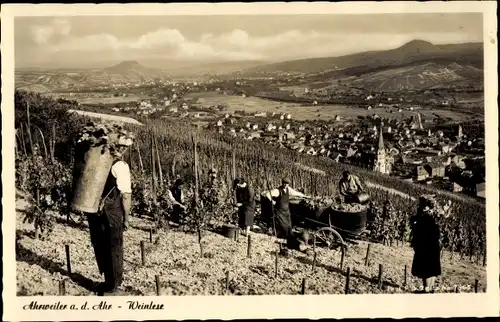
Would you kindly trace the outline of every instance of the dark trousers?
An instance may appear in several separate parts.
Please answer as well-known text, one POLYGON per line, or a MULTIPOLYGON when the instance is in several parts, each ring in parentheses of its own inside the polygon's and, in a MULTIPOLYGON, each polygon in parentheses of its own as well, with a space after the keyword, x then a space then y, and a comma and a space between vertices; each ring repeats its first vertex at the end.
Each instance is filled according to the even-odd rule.
POLYGON ((111 211, 106 211, 99 215, 93 214, 88 214, 88 219, 90 235, 100 273, 104 275, 106 287, 110 290, 116 289, 121 285, 123 277, 123 213, 111 211))

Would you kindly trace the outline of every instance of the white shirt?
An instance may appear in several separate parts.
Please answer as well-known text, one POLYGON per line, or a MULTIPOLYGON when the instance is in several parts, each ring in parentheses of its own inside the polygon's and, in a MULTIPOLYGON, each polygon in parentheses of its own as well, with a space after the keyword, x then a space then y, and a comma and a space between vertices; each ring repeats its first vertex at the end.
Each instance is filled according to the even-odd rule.
POLYGON ((131 183, 131 179, 130 170, 128 164, 123 161, 118 161, 112 166, 111 171, 112 175, 116 178, 117 187, 120 192, 123 193, 132 193, 131 183))
MULTIPOLYGON (((284 189, 287 190, 288 190, 288 194, 293 197, 305 197, 306 195, 290 187, 288 187, 284 189)), ((273 189, 270 191, 265 191, 262 195, 268 197, 266 198, 270 198, 270 196, 274 197, 278 197, 280 193, 280 190, 278 189, 273 189)))
MULTIPOLYGON (((169 188, 169 190, 167 190, 167 197, 172 204, 177 205, 183 205, 177 201, 174 197, 172 193, 169 188)), ((184 201, 184 196, 182 190, 181 193, 181 202, 184 201)))

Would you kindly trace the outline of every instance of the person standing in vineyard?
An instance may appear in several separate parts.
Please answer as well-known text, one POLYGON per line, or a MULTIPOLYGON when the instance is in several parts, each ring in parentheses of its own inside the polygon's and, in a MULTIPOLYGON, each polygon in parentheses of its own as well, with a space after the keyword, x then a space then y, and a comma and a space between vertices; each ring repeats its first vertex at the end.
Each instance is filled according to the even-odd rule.
POLYGON ((238 224, 241 229, 245 229, 247 236, 250 232, 250 230, 253 226, 255 210, 255 195, 254 191, 243 178, 239 178, 234 180, 234 188, 236 192, 236 199, 238 210, 238 224))
POLYGON ((308 198, 306 195, 294 189, 289 186, 290 180, 286 178, 282 180, 282 184, 279 188, 268 191, 263 192, 262 195, 269 199, 272 203, 274 207, 275 225, 276 233, 276 237, 281 239, 285 239, 287 243, 292 236, 292 223, 290 210, 289 205, 289 201, 290 197, 308 198), (276 201, 272 199, 276 197, 276 201))
POLYGON ((435 280, 437 276, 441 275, 440 248, 440 229, 436 222, 437 208, 436 202, 433 196, 421 196, 419 200, 419 207, 416 215, 411 218, 412 235, 411 244, 414 250, 414 254, 412 266, 412 275, 423 280, 424 293, 432 292, 435 280))
POLYGON ((357 176, 353 175, 348 171, 344 171, 343 176, 339 183, 339 190, 341 197, 345 203, 353 203, 357 202, 357 195, 364 191, 364 189, 359 178, 357 176))
POLYGON ((88 219, 90 235, 100 273, 104 274, 105 282, 98 285, 96 290, 99 294, 110 295, 117 295, 121 293, 119 289, 123 278, 123 233, 129 226, 129 218, 131 207, 131 176, 129 166, 123 159, 123 154, 129 146, 120 146, 112 153, 114 160, 105 185, 99 213, 87 215, 88 219))

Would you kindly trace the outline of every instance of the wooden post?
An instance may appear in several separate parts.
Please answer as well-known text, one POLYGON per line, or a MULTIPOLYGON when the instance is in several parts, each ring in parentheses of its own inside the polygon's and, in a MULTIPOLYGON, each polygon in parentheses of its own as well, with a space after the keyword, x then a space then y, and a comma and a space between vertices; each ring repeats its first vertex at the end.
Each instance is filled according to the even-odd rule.
POLYGON ((55 124, 56 123, 52 124, 52 131, 51 146, 51 159, 53 163, 54 161, 55 151, 56 135, 55 124))
POLYGON ((383 269, 383 265, 381 264, 379 264, 379 268, 378 281, 378 288, 381 289, 382 289, 382 283, 383 285, 382 281, 383 269))
POLYGON ((135 146, 138 153, 139 163, 141 175, 142 174, 144 173, 144 167, 143 163, 142 158, 138 144, 135 145, 135 146))
POLYGON ((345 249, 344 245, 342 245, 341 250, 341 254, 340 269, 343 270, 344 262, 345 253, 345 249))
POLYGON ((150 243, 153 243, 153 230, 151 227, 149 233, 150 239, 150 243))
POLYGON ((406 287, 407 283, 407 265, 405 265, 404 268, 404 282, 403 286, 406 287))
POLYGON ((153 201, 156 205, 157 197, 156 195, 157 191, 157 179, 155 159, 154 146, 154 139, 152 135, 151 140, 151 160, 152 180, 152 193, 153 201))
POLYGON ((301 295, 304 295, 305 294, 306 286, 306 278, 303 278, 302 282, 301 295))
POLYGON ((368 266, 369 260, 370 250, 371 244, 368 244, 368 247, 366 253, 365 262, 365 266, 368 266))
POLYGON ((312 270, 314 273, 315 269, 317 257, 317 253, 315 251, 314 254, 312 265, 312 270))
POLYGON ((59 295, 62 296, 66 295, 66 288, 65 279, 63 279, 59 281, 59 295))
POLYGON ((140 244, 141 253, 141 257, 142 265, 144 266, 146 263, 146 259, 145 248, 144 241, 141 241, 140 244))
POLYGON ((457 286, 455 286, 455 293, 461 293, 459 291, 459 287, 457 286))
MULTIPOLYGON (((40 204, 40 192, 38 187, 36 188, 35 197, 36 204, 39 208, 40 204)), ((40 237, 41 233, 41 229, 39 225, 35 225, 35 234, 34 239, 36 239, 36 240, 40 237)))
POLYGON ((26 106, 27 108, 27 128, 29 143, 30 143, 30 147, 33 159, 35 160, 34 150, 33 145, 33 141, 31 133, 30 112, 29 114, 30 106, 30 105, 28 101, 26 106))
POLYGON ((25 156, 27 156, 27 152, 26 147, 24 133, 24 127, 22 123, 21 122, 19 130, 20 129, 19 137, 21 149, 23 150, 25 156))
POLYGON ((350 273, 350 267, 348 267, 347 270, 346 275, 345 290, 345 294, 349 294, 349 289, 350 273))
MULTIPOLYGON (((235 151, 233 148, 232 155, 232 177, 233 183, 236 178, 236 160, 235 151)), ((233 189, 233 191, 232 195, 234 203, 236 203, 237 202, 236 197, 236 189, 233 189)), ((231 188, 232 186, 232 182, 230 186, 231 188)))
POLYGON ((475 283, 474 288, 475 293, 478 293, 479 281, 478 279, 475 279, 475 283))
POLYGON ((157 296, 159 296, 161 291, 160 280, 160 279, 159 275, 155 275, 156 288, 156 292, 157 296))
POLYGON ((192 140, 194 152, 193 158, 194 156, 194 168, 195 188, 195 194, 194 192, 195 198, 195 204, 197 208, 198 202, 199 185, 198 170, 198 164, 197 145, 194 136, 193 136, 192 140))
POLYGON ((69 275, 71 275, 72 274, 71 269, 70 251, 70 247, 69 245, 65 245, 66 256, 67 264, 67 270, 69 275))
POLYGON ((155 150, 157 158, 158 169, 159 181, 161 187, 163 184, 163 174, 160 157, 156 138, 153 134, 153 138, 155 150))
POLYGON ((235 151, 233 148, 232 155, 232 178, 233 180, 236 179, 236 160, 235 151))
POLYGON ((38 131, 42 140, 42 145, 44 149, 44 154, 45 158, 47 158, 48 160, 49 157, 45 141, 43 133, 40 128, 35 126, 35 127, 38 131))
POLYGON ((230 277, 230 273, 228 270, 226 273, 226 280, 225 289, 226 293, 228 292, 229 288, 230 277))
POLYGON ((279 255, 278 249, 275 253, 275 278, 279 277, 278 276, 278 253, 279 255))
POLYGON ((252 243, 251 239, 251 235, 248 235, 248 240, 247 253, 247 257, 250 258, 251 258, 251 247, 252 243))

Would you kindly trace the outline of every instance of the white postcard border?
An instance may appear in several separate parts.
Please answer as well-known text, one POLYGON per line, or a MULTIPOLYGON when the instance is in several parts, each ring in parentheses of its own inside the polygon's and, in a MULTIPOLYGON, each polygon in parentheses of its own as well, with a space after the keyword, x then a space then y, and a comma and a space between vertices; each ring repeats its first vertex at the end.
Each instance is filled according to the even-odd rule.
POLYGON ((499 316, 498 262, 499 246, 498 228, 499 224, 498 169, 498 123, 497 32, 496 1, 416 2, 396 2, 295 3, 240 3, 220 4, 204 3, 182 4, 131 4, 13 5, 1 5, 2 93, 2 150, 3 220, 2 224, 3 240, 3 294, 4 320, 38 321, 43 320, 63 320, 68 321, 90 319, 98 320, 139 319, 147 320, 164 319, 298 318, 407 317, 428 317, 499 316), (264 15, 281 14, 333 14, 392 13, 396 12, 428 13, 433 12, 482 12, 484 25, 485 79, 486 158, 487 170, 486 190, 487 226, 487 292, 483 294, 371 295, 239 296, 125 297, 16 297, 16 266, 14 250, 15 233, 14 136, 8 134, 14 132, 13 94, 14 90, 14 16, 110 15, 174 15, 253 14, 264 15), (110 304, 125 306, 127 300, 134 299, 143 302, 152 301, 165 304, 165 310, 133 311, 125 309, 115 309, 108 311, 55 311, 42 311, 22 310, 23 306, 35 300, 41 303, 59 302, 80 306, 88 300, 90 306, 104 299, 110 304))

